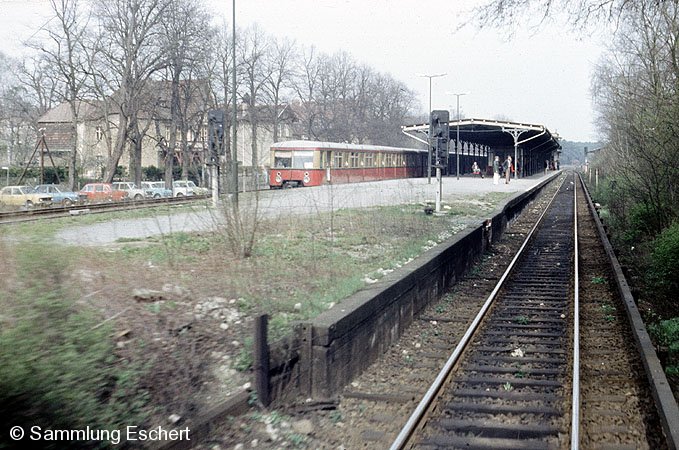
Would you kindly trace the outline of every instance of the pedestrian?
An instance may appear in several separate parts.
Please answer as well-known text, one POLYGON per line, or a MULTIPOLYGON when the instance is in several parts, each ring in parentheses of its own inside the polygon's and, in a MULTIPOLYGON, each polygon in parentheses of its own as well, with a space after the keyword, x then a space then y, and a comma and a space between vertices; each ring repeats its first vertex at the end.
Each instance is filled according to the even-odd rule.
POLYGON ((499 184, 500 174, 500 165, 499 156, 495 156, 494 158, 493 165, 493 184, 497 185, 499 184))
POLYGON ((475 175, 481 175, 481 172, 479 167, 476 161, 474 161, 472 167, 472 173, 475 175))
POLYGON ((549 160, 546 160, 545 163, 545 167, 544 172, 545 170, 545 175, 546 175, 549 169, 550 165, 549 160))
POLYGON ((505 179, 505 184, 507 184, 510 182, 512 167, 512 160, 511 156, 507 156, 507 160, 506 158, 504 165, 505 179))

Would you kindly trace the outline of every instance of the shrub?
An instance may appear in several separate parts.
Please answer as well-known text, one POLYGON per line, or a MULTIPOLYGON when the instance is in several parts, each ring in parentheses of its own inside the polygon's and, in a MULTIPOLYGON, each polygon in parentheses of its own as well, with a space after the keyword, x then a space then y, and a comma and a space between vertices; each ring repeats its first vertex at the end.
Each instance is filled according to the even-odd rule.
MULTIPOLYGON (((47 251, 38 245, 23 245, 16 251, 18 290, 6 289, 0 305, 2 311, 0 328, 0 428, 5 431, 0 435, 0 448, 27 448, 30 428, 34 426, 55 430, 83 430, 87 427, 100 430, 121 430, 127 425, 142 425, 145 419, 147 395, 139 386, 141 367, 116 356, 111 336, 112 329, 84 305, 72 300, 64 287, 66 279, 63 270, 65 258, 56 250, 47 251), (27 431, 23 441, 3 441, 10 427, 19 425, 27 431)), ((68 448, 104 448, 110 443, 68 442, 68 448)), ((56 441, 40 441, 40 448, 64 448, 64 443, 56 441)))
MULTIPOLYGON (((104 326, 94 328, 95 321, 88 314, 75 310, 74 305, 62 299, 57 291, 45 294, 30 290, 16 300, 24 303, 21 318, 0 332, 0 408, 0 428, 7 430, 18 424, 26 430, 33 426, 54 429, 84 429, 88 426, 94 429, 118 430, 129 424, 140 424, 144 421, 143 411, 146 395, 136 387, 140 370, 116 358, 110 338, 111 329, 104 326)), ((0 448, 8 448, 13 444, 0 442, 0 448)), ((81 442, 83 446, 92 447, 92 443, 81 442)), ((61 446, 56 441, 54 449, 61 446)))
POLYGON ((646 273, 646 281, 650 298, 655 298, 657 304, 662 306, 671 310, 675 310, 677 306, 673 300, 676 298, 679 287, 679 221, 665 230, 653 241, 650 259, 650 263, 646 273))
POLYGON ((666 364, 666 371, 669 374, 679 374, 679 316, 671 319, 662 321, 658 323, 649 326, 649 331, 657 344, 667 348, 668 354, 668 360, 666 364))
POLYGON ((623 238, 626 243, 632 245, 638 244, 641 241, 649 239, 656 235, 658 230, 662 228, 658 217, 646 204, 636 204, 631 207, 628 214, 628 221, 626 229, 624 231, 623 238))

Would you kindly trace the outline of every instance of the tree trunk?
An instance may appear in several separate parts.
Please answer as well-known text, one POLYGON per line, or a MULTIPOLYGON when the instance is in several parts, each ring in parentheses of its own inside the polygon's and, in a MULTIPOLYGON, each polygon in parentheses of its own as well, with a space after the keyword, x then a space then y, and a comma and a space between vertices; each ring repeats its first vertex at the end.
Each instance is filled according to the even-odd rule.
POLYGON ((120 114, 120 118, 118 127, 116 143, 111 156, 107 163, 104 179, 104 182, 111 183, 115 175, 116 169, 125 149, 125 145, 127 140, 127 136, 128 118, 120 114))

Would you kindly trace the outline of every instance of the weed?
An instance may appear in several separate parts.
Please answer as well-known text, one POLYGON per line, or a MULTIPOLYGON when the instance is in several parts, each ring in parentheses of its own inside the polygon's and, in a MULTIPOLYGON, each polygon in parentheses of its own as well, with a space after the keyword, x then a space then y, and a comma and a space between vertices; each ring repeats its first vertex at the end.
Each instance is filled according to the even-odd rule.
POLYGON ((335 410, 331 412, 329 416, 330 421, 334 424, 336 424, 342 421, 342 415, 340 411, 339 410, 335 410))
POLYGON ((601 307, 604 314, 610 315, 614 313, 615 313, 616 309, 615 307, 607 303, 603 303, 601 307))
POLYGON ((285 417, 280 413, 277 411, 272 411, 269 415, 269 423, 274 426, 279 424, 283 421, 285 417))
POLYGON ((305 446, 307 439, 306 437, 300 434, 296 433, 291 433, 286 435, 287 438, 295 448, 302 448, 305 446))
POLYGON ((528 317, 524 316, 518 316, 515 320, 517 323, 522 325, 526 325, 530 322, 529 321, 528 317))
POLYGON ((252 347, 253 343, 252 338, 245 338, 243 346, 238 353, 233 364, 233 368, 239 371, 243 372, 249 370, 252 366, 253 360, 252 347))
POLYGON ((602 284, 606 283, 606 278, 602 276, 595 276, 591 278, 591 282, 594 284, 602 284))
POLYGON ((522 379, 523 378, 526 376, 526 372, 522 371, 519 371, 515 373, 515 377, 518 378, 522 379))
POLYGON ((155 314, 159 314, 161 310, 161 304, 157 302, 152 302, 154 303, 149 303, 146 307, 149 311, 155 314))
POLYGON ((446 310, 445 306, 440 304, 436 306, 435 310, 437 314, 441 314, 445 312, 446 310))
POLYGON ((503 388, 505 391, 509 391, 513 390, 513 387, 511 383, 509 382, 505 382, 507 383, 503 384, 503 388))

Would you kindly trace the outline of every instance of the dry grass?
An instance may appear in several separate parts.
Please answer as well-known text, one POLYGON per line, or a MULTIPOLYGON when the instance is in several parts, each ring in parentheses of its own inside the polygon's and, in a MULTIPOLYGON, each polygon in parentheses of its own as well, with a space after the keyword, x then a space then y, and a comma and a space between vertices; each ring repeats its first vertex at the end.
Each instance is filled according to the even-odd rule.
POLYGON ((157 407, 155 421, 161 421, 172 412, 188 418, 202 405, 222 398, 247 380, 247 375, 233 370, 247 368, 252 315, 262 312, 270 314, 271 335, 274 339, 287 333, 292 322, 312 318, 379 277, 422 253, 423 249, 486 217, 488 212, 503 198, 495 195, 453 205, 445 217, 426 216, 419 205, 336 211, 282 221, 260 220, 250 258, 235 257, 229 235, 222 232, 177 233, 140 240, 120 242, 103 248, 56 247, 50 241, 56 226, 37 225, 8 229, 11 239, 0 239, 0 272, 2 283, 28 276, 48 276, 50 268, 37 259, 33 264, 34 272, 17 274, 13 262, 27 239, 38 240, 49 252, 58 252, 66 279, 61 284, 68 285, 81 307, 93 311, 98 321, 112 325, 112 338, 119 356, 142 362, 146 370, 141 382, 150 394, 150 405, 157 407), (152 291, 140 294, 140 288, 152 291))

